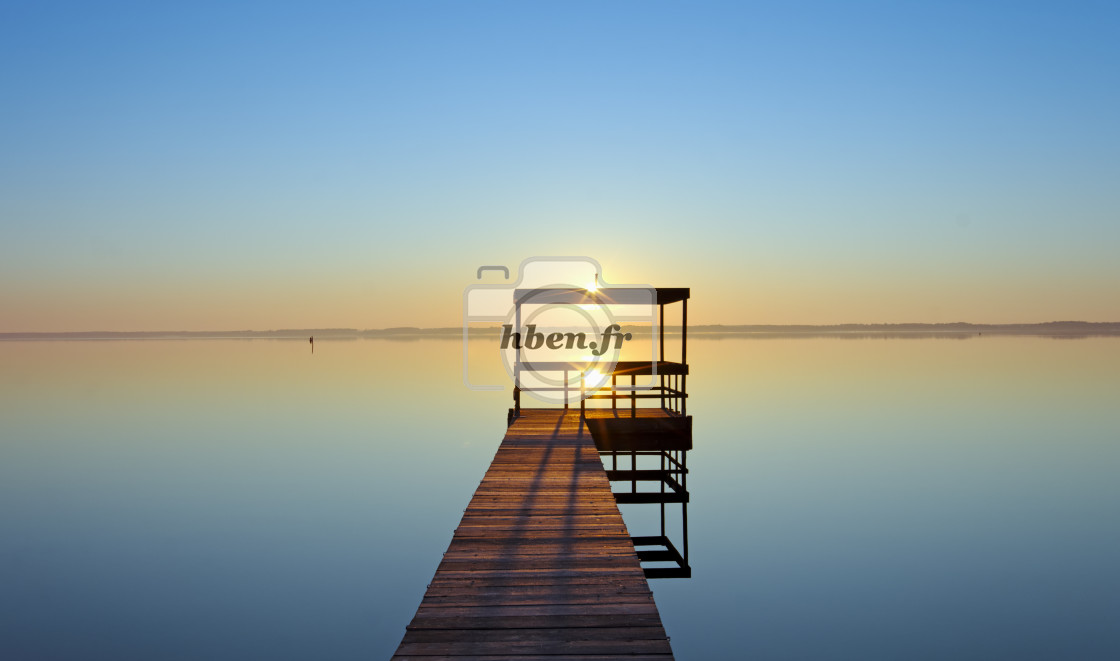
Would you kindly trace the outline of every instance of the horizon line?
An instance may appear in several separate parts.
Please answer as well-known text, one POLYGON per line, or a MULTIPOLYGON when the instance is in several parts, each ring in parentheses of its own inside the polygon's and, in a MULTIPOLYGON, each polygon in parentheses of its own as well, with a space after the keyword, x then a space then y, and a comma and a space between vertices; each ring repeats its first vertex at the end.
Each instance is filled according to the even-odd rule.
MULTIPOLYGON (((1093 322, 1074 320, 997 324, 966 322, 854 322, 831 324, 701 324, 688 327, 690 334, 843 332, 847 331, 870 332, 957 332, 972 331, 1015 332, 1042 331, 1049 333, 1094 331, 1120 335, 1120 322, 1093 322)), ((97 330, 77 331, 0 331, 0 339, 12 340, 23 339, 141 338, 172 337, 303 337, 318 334, 325 337, 336 336, 363 336, 368 337, 414 335, 444 335, 461 334, 464 326, 434 327, 397 326, 377 329, 340 328, 299 328, 277 329, 120 331, 97 330)), ((500 324, 468 327, 468 334, 487 335, 500 329, 500 324)), ((680 333, 680 325, 668 325, 663 326, 665 333, 680 333)))

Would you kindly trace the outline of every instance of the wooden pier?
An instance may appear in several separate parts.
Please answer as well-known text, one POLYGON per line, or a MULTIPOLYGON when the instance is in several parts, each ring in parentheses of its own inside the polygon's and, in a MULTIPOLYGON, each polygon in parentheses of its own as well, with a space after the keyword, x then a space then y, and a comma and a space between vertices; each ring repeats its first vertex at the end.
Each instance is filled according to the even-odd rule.
MULTIPOLYGON (((672 651, 635 548, 620 513, 598 451, 578 409, 522 409, 509 428, 485 476, 474 495, 394 658, 550 659, 672 659, 672 651)), ((587 409, 587 418, 629 416, 631 411, 587 409)), ((659 409, 639 409, 641 418, 670 415, 659 409)))

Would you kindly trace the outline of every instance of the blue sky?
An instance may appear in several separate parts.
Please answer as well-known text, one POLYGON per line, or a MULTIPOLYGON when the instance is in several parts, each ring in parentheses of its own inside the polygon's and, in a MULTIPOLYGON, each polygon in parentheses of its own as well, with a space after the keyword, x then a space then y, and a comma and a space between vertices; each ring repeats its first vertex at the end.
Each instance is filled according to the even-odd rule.
POLYGON ((697 323, 818 323, 900 321, 1030 322, 1057 319, 1120 320, 1120 271, 1112 254, 1120 243, 1120 15, 1109 3, 694 3, 628 2, 192 3, 188 4, 7 2, 0 12, 0 331, 428 325, 455 325, 461 292, 479 263, 515 264, 532 255, 586 254, 601 260, 609 280, 693 287, 697 323))

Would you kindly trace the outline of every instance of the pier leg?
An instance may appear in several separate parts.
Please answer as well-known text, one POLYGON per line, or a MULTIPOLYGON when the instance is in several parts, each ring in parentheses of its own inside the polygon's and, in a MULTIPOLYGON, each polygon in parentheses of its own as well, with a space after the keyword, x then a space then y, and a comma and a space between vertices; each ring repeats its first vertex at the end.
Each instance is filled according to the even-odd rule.
MULTIPOLYGON (((664 450, 662 450, 659 456, 660 460, 661 476, 660 491, 662 495, 664 495, 666 486, 665 482, 666 472, 666 455, 664 450)), ((660 533, 662 537, 666 537, 665 512, 665 502, 660 502, 660 533)))
POLYGON ((581 407, 580 406, 581 414, 581 418, 585 418, 586 414, 586 392, 585 394, 586 386, 586 374, 581 371, 580 378, 580 385, 581 407))
POLYGON ((569 390, 568 385, 569 371, 565 370, 563 373, 564 393, 564 409, 569 409, 569 390))

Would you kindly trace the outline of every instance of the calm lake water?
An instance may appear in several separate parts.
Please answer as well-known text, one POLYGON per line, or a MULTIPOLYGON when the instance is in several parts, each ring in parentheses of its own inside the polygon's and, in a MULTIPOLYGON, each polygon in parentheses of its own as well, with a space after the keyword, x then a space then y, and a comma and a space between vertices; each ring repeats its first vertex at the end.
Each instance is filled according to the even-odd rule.
MULTIPOLYGON (((312 356, 305 340, 0 342, 0 658, 16 660, 82 659, 380 659, 394 651, 503 433, 510 394, 470 392, 461 383, 461 341, 321 340, 312 356)), ((694 578, 651 582, 678 659, 1120 659, 1120 338, 981 337, 947 339, 743 338, 690 341, 689 413, 695 416, 695 449, 690 455, 689 543, 694 578)), ((645 511, 625 509, 633 533, 648 522, 645 511)))

